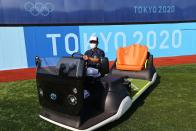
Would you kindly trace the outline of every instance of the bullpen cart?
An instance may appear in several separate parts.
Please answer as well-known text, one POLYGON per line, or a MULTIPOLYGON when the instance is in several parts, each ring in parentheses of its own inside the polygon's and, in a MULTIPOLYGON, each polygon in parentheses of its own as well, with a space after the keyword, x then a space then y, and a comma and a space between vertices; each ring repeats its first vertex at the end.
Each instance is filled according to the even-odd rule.
POLYGON ((101 58, 100 63, 100 69, 101 77, 95 78, 86 74, 87 67, 86 66, 86 62, 82 58, 82 54, 74 53, 71 57, 53 58, 42 58, 36 57, 35 60, 37 68, 36 74, 36 78, 39 102, 42 107, 42 110, 39 116, 43 119, 47 121, 67 129, 80 131, 83 130, 87 131, 94 130, 100 127, 118 119, 129 109, 134 101, 149 87, 156 81, 157 74, 153 64, 153 56, 148 51, 147 47, 139 44, 134 44, 130 46, 117 49, 117 58, 109 71, 108 58, 101 58))

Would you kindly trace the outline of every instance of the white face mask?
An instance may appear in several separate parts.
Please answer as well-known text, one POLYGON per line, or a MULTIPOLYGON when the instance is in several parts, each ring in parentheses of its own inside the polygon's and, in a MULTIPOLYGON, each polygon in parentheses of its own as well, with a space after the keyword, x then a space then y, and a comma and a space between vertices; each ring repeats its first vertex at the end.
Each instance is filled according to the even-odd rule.
POLYGON ((90 48, 93 49, 97 47, 97 44, 91 44, 90 42, 90 48))

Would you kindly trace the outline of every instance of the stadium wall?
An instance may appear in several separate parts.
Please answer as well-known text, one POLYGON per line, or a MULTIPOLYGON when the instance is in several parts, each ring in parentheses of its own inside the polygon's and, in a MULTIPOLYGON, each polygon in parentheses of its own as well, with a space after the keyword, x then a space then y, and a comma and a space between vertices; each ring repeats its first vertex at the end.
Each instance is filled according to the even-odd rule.
POLYGON ((154 56, 155 58, 164 57, 178 56, 189 55, 196 55, 196 43, 195 45, 196 37, 196 23, 174 23, 172 24, 138 24, 116 25, 107 25, 75 26, 41 26, 7 27, 0 27, 0 70, 5 70, 25 68, 30 68, 35 67, 34 60, 35 56, 46 57, 53 57, 68 56, 77 51, 83 53, 89 48, 88 42, 91 35, 97 35, 99 38, 99 47, 104 50, 110 61, 114 60, 117 48, 130 45, 134 43, 140 43, 148 46, 149 50, 154 56))
POLYGON ((102 24, 109 23, 128 23, 133 22, 137 23, 158 22, 168 22, 191 21, 196 21, 196 7, 195 9, 196 4, 195 0, 179 0, 162 0, 126 0, 0 0, 0 24, 44 24, 74 24, 84 24, 95 23, 93 24, 102 23, 102 24))

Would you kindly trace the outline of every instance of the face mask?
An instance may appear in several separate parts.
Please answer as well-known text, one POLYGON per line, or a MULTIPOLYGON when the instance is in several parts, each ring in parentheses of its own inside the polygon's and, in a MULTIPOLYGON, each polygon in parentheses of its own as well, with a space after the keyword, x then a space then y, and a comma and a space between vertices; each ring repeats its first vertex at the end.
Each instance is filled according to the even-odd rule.
POLYGON ((97 47, 97 45, 95 44, 90 44, 90 48, 93 49, 97 47))

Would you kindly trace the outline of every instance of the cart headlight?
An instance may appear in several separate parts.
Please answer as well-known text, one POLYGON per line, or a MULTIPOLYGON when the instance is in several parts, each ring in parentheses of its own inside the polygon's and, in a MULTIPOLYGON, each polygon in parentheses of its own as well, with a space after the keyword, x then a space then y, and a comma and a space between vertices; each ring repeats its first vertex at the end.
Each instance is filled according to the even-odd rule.
POLYGON ((57 98, 57 95, 55 93, 51 93, 50 95, 50 99, 54 100, 54 102, 57 98))
POLYGON ((78 92, 76 88, 74 88, 73 91, 74 94, 77 94, 78 92))
POLYGON ((42 96, 44 95, 43 91, 40 87, 39 89, 39 95, 42 96))
POLYGON ((77 103, 77 98, 73 95, 68 95, 67 99, 69 104, 74 105, 78 104, 77 103))

